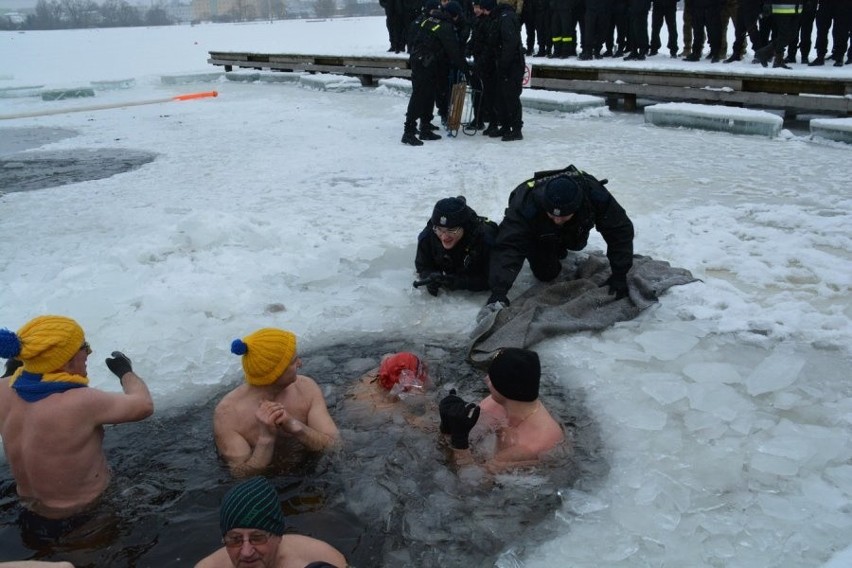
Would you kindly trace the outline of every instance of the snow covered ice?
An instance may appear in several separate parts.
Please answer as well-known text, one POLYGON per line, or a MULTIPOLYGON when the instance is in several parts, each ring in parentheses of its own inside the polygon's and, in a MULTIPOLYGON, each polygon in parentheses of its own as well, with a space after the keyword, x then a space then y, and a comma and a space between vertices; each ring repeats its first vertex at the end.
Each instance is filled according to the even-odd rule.
MULTIPOLYGON (((238 378, 238 360, 228 352, 230 340, 265 325, 295 330, 303 352, 368 333, 396 338, 465 337, 486 297, 470 293, 433 297, 412 287, 415 240, 437 198, 464 194, 476 212, 499 221, 510 190, 534 171, 574 164, 603 179, 636 224, 635 251, 692 271, 702 282, 673 288, 639 318, 600 333, 553 339, 538 346, 547 379, 582 394, 601 428, 602 452, 612 468, 605 479, 582 479, 561 491, 564 504, 548 524, 559 536, 534 547, 518 541, 497 564, 504 566, 650 566, 803 567, 839 565, 852 543, 852 416, 850 296, 852 146, 791 133, 771 138, 646 126, 640 114, 526 112, 523 143, 460 135, 412 149, 399 143, 407 98, 388 89, 323 92, 289 84, 228 82, 164 86, 159 76, 217 71, 206 63, 207 50, 384 55, 386 36, 383 17, 346 20, 135 29, 0 33, 7 86, 71 87, 93 81, 136 79, 131 88, 97 92, 98 103, 142 100, 216 88, 216 99, 0 121, 0 160, 22 149, 14 141, 36 129, 63 128, 77 133, 23 152, 123 149, 157 154, 155 161, 121 175, 34 191, 9 192, 0 198, 4 252, 0 259, 0 326, 16 329, 38 313, 63 313, 80 320, 99 360, 112 349, 123 348, 152 387, 158 412, 196 401, 238 378)), ((85 103, 22 98, 0 99, 0 115, 85 103)), ((92 386, 117 389, 106 368, 92 363, 92 386)), ((852 73, 852 67, 815 69, 796 66, 797 73, 852 73)), ((647 66, 691 65, 652 57, 647 66)), ((513 294, 534 281, 525 268, 513 294)), ((736 62, 729 68, 759 73, 772 72, 736 62)), ((594 232, 589 249, 602 249, 604 241, 594 232)))

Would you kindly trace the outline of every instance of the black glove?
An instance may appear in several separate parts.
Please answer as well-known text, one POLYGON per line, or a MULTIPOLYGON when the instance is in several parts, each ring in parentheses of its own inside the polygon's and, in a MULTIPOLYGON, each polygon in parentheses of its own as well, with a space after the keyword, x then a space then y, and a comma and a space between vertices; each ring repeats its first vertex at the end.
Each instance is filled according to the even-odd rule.
POLYGON ((506 295, 501 293, 493 292, 489 297, 485 305, 493 304, 499 302, 505 307, 509 307, 510 303, 506 295))
POLYGON ((480 407, 474 403, 467 403, 455 394, 455 390, 440 402, 439 409, 441 416, 441 424, 442 432, 449 430, 451 441, 451 446, 456 449, 469 449, 469 433, 477 422, 480 415, 480 407))
POLYGON ((625 276, 621 276, 611 275, 600 287, 608 286, 608 294, 614 294, 616 300, 623 298, 628 296, 628 288, 625 276))
POLYGON ((451 434, 451 420, 450 413, 451 409, 456 403, 456 398, 464 406, 464 401, 456 395, 456 389, 451 389, 448 395, 442 399, 439 405, 440 421, 440 432, 447 435, 451 434))
POLYGON ((428 293, 433 296, 437 296, 441 285, 433 279, 426 286, 428 293))
POLYGON ((132 372, 131 360, 124 354, 118 351, 112 351, 112 358, 107 358, 105 361, 109 369, 121 380, 124 375, 129 372, 132 372))

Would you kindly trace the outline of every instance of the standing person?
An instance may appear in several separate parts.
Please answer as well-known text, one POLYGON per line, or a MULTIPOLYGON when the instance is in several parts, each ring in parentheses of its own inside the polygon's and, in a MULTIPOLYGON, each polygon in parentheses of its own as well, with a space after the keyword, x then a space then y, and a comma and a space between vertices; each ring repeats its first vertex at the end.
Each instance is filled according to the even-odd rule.
MULTIPOLYGON (((798 28, 792 36, 789 44, 787 47, 787 55, 784 59, 785 63, 796 63, 796 53, 798 49, 801 54, 801 61, 804 65, 809 63, 809 56, 812 44, 811 40, 815 20, 817 5, 816 0, 805 0, 802 4, 802 10, 798 28)), ((852 3, 847 5, 847 9, 852 10, 852 3)))
POLYGON ((262 328, 241 339, 235 339, 231 345, 231 352, 240 356, 246 382, 225 395, 214 410, 214 432, 217 449, 235 477, 243 477, 258 474, 270 466, 276 453, 286 458, 301 457, 304 451, 317 452, 336 446, 339 440, 338 430, 329 413, 321 390, 312 378, 297 373, 302 364, 297 352, 297 339, 292 332, 274 328, 262 328))
POLYGON ((572 0, 547 0, 550 4, 551 22, 551 31, 552 53, 547 57, 556 58, 566 58, 570 56, 572 52, 576 54, 575 40, 571 27, 572 19, 571 12, 572 0))
POLYGON ((495 107, 496 85, 496 63, 494 50, 495 18, 491 15, 496 6, 496 0, 477 0, 478 4, 474 4, 474 10, 476 14, 471 35, 470 51, 473 58, 472 87, 473 121, 471 125, 475 130, 485 130, 485 123, 497 124, 495 107))
POLYGON ((498 133, 503 141, 522 140, 522 106, 520 101, 525 65, 523 48, 521 42, 521 33, 519 16, 511 5, 502 2, 497 4, 496 19, 496 61, 497 65, 496 80, 498 90, 496 107, 501 128, 498 133))
POLYGON ((852 13, 846 0, 820 0, 815 18, 817 31, 815 44, 816 56, 809 66, 823 66, 828 52, 828 39, 829 29, 832 33, 832 58, 835 66, 842 66, 847 43, 847 38, 852 20, 852 13))
POLYGON ((388 31, 390 47, 387 51, 390 52, 399 53, 405 50, 405 37, 407 26, 405 8, 403 4, 403 0, 380 0, 380 6, 384 9, 386 16, 386 26, 388 31))
POLYGON ((471 78, 467 63, 453 27, 453 16, 438 8, 432 10, 421 22, 413 35, 411 53, 409 63, 412 73, 412 90, 406 114, 402 143, 414 146, 421 146, 424 140, 439 140, 441 136, 432 131, 429 126, 436 99, 436 89, 439 81, 448 81, 448 76, 441 76, 442 62, 447 60, 464 74, 470 84, 471 78), (419 140, 417 136, 417 120, 420 121, 419 140))
POLYGON ((239 568, 244 567, 273 568, 305 568, 310 565, 343 568, 347 565, 345 557, 337 549, 318 539, 296 534, 285 534, 285 520, 280 500, 274 487, 264 477, 255 477, 231 487, 222 499, 219 518, 223 547, 197 563, 194 568, 239 568))
POLYGON ((802 5, 799 1, 794 2, 771 0, 770 5, 772 24, 772 39, 768 44, 755 53, 756 58, 763 67, 767 66, 770 59, 773 59, 773 68, 791 69, 784 61, 784 51, 791 39, 798 31, 799 20, 801 16, 802 5))
POLYGON ((440 199, 435 205, 430 219, 418 237, 415 267, 422 282, 426 282, 427 291, 435 297, 440 289, 482 291, 488 289, 488 272, 491 248, 496 237, 497 226, 494 222, 479 216, 467 205, 464 196, 440 199))
MULTIPOLYGON (((545 0, 524 0, 520 15, 521 21, 525 31, 526 56, 533 56, 536 42, 536 13, 538 9, 538 4, 545 0)), ((539 44, 542 42, 539 37, 539 44)))
POLYGON ((580 60, 588 60, 603 58, 602 51, 609 30, 613 12, 614 0, 598 0, 589 2, 588 1, 585 9, 585 20, 583 30, 583 40, 584 46, 580 56, 580 60))
POLYGON ((539 399, 541 368, 538 354, 531 350, 515 348, 505 348, 500 350, 491 363, 485 380, 490 394, 478 404, 467 403, 453 391, 440 402, 441 433, 449 436, 450 445, 453 449, 453 459, 459 466, 474 463, 469 440, 472 429, 479 423, 475 438, 491 433, 496 439, 496 447, 493 455, 488 456, 485 465, 492 473, 511 468, 533 466, 565 440, 564 430, 539 399))
POLYGON ((538 50, 535 54, 535 57, 551 57, 553 46, 551 0, 534 0, 536 5, 535 12, 535 27, 538 40, 538 50))
POLYGON ((757 24, 762 11, 763 0, 739 0, 739 3, 734 24, 735 36, 732 48, 732 54, 723 62, 728 63, 736 61, 741 61, 746 50, 745 43, 747 34, 751 39, 754 52, 763 47, 757 27, 757 24))
POLYGON ((665 23, 668 35, 667 47, 669 51, 671 58, 677 58, 678 52, 677 11, 677 0, 653 0, 651 33, 650 50, 650 55, 656 55, 662 46, 660 37, 660 33, 664 22, 665 23))
POLYGON ((103 447, 104 425, 141 421, 153 413, 153 402, 145 382, 133 372, 130 359, 117 350, 105 361, 108 368, 118 377, 123 393, 111 393, 88 387, 87 360, 92 351, 79 324, 71 318, 53 315, 35 317, 14 333, 6 329, 0 330, 0 357, 17 359, 24 364, 9 377, 0 381, 0 434, 21 503, 27 510, 28 522, 43 524, 44 536, 58 537, 74 527, 74 517, 91 509, 110 484, 111 474, 103 447))
POLYGON ((579 251, 586 247, 591 229, 595 227, 607 243, 607 253, 612 273, 604 284, 618 300, 628 295, 626 276, 633 264, 633 226, 625 211, 605 187, 605 181, 600 181, 570 165, 564 170, 540 172, 514 189, 510 195, 504 218, 499 226, 496 244, 492 250, 489 280, 491 291, 487 304, 509 306, 507 295, 526 259, 536 279, 547 282, 554 280, 561 271, 561 259, 565 258, 568 250, 579 251))
POLYGON ((692 30, 693 42, 690 56, 683 58, 687 61, 696 62, 701 60, 705 38, 705 28, 710 44, 710 52, 708 56, 712 63, 720 62, 721 40, 721 14, 722 0, 692 0, 692 30))
POLYGON ((629 0, 628 7, 629 22, 628 45, 631 52, 622 59, 626 60, 644 60, 649 49, 648 28, 648 16, 650 9, 651 0, 629 0))
POLYGON ((694 0, 683 0, 682 25, 682 29, 683 43, 684 47, 682 52, 680 53, 680 57, 684 59, 688 59, 692 53, 693 34, 692 33, 692 24, 693 6, 694 0))

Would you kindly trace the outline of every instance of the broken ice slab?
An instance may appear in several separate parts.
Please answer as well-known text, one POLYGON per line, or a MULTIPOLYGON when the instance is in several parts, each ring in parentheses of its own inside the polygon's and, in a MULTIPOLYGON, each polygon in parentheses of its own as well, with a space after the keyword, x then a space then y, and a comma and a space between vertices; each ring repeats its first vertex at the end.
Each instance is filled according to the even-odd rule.
POLYGON ((165 75, 161 76, 161 83, 167 85, 181 85, 197 83, 213 82, 219 80, 223 76, 224 72, 205 72, 201 73, 181 74, 165 75))
POLYGON ((410 94, 412 89, 412 85, 410 80, 401 78, 383 78, 378 80, 378 84, 379 86, 389 90, 410 94))
POLYGON ((225 76, 227 80, 237 82, 255 82, 260 80, 260 72, 226 72, 225 76))
POLYGON ((273 83, 298 83, 304 73, 298 72, 274 72, 272 73, 261 73, 259 78, 260 82, 273 83))
POLYGON ((6 87, 0 88, 0 98, 13 98, 22 97, 39 96, 43 91, 44 85, 31 85, 33 86, 28 86, 6 87))
POLYGON ((304 75, 300 77, 299 84, 309 88, 326 91, 344 91, 358 89, 362 87, 361 81, 357 78, 342 75, 326 74, 314 74, 312 75, 304 75))
POLYGON ((790 353, 773 352, 760 363, 754 369, 746 379, 746 385, 748 393, 753 396, 757 396, 770 392, 780 391, 795 383, 798 378, 800 372, 804 367, 807 361, 803 357, 790 353))
POLYGON ((577 112, 590 108, 605 107, 606 103, 605 98, 588 95, 565 92, 560 92, 544 90, 535 90, 525 89, 522 93, 520 98, 523 108, 528 109, 533 109, 545 111, 557 111, 570 113, 577 112))
POLYGON ((65 99, 72 98, 95 97, 94 89, 87 87, 81 88, 59 89, 54 90, 42 91, 41 96, 42 100, 47 101, 63 100, 65 99))
POLYGON ((126 79, 94 81, 90 81, 90 85, 96 90, 102 91, 109 90, 128 89, 135 86, 135 79, 131 78, 126 79))
POLYGON ((727 132, 738 134, 759 135, 774 137, 779 133, 783 125, 783 118, 770 112, 732 107, 686 103, 663 103, 647 106, 644 110, 645 122, 658 126, 673 126, 727 132))
POLYGON ((839 118, 835 119, 814 119, 810 120, 810 129, 811 135, 836 141, 852 144, 852 118, 839 118))

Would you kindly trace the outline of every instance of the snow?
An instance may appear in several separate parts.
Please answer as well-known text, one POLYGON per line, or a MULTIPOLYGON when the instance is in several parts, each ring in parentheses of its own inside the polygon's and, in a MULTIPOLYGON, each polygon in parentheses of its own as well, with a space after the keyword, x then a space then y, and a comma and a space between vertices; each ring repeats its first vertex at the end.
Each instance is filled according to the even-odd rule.
MULTIPOLYGON (((840 566, 852 556, 852 389, 849 372, 852 355, 850 146, 794 134, 771 138, 646 126, 640 115, 611 113, 573 114, 526 112, 522 143, 464 135, 414 148, 399 144, 407 98, 388 89, 312 90, 296 84, 228 81, 166 86, 161 76, 217 72, 206 61, 209 50, 386 56, 384 18, 359 19, 157 28, 0 33, 7 87, 39 85, 62 89, 95 81, 136 80, 131 88, 99 91, 94 101, 119 104, 216 89, 219 97, 0 121, 0 155, 18 151, 14 137, 25 128, 62 128, 77 133, 28 152, 123 148, 158 154, 152 163, 114 177, 0 196, 4 253, 0 258, 0 325, 15 329, 39 313, 63 313, 80 320, 95 351, 89 371, 93 386, 115 390, 115 381, 98 361, 113 349, 125 350, 151 386, 158 411, 204 398, 213 388, 238 380, 238 360, 227 351, 231 340, 267 324, 294 330, 303 351, 367 333, 424 339, 453 333, 463 342, 486 295, 457 293, 434 298, 412 287, 415 240, 437 198, 463 194, 479 213, 500 220, 509 191, 533 172, 574 164, 604 179, 636 225, 635 251, 688 269, 703 281, 672 289, 640 317, 601 333, 553 339, 539 345, 547 379, 582 393, 599 426, 611 469, 606 479, 586 480, 563 492, 564 505, 551 522, 559 526, 559 537, 532 548, 520 542, 504 555, 505 565, 542 566, 840 566)), ((719 72, 779 73, 748 64, 686 63, 660 56, 638 64, 606 59, 604 65, 719 72)), ((0 99, 0 115, 70 108, 84 103, 20 97, 0 99)), ((796 67, 782 73, 849 78, 852 69, 796 67)), ((511 295, 534 281, 525 268, 511 295)), ((604 247, 595 232, 588 249, 604 247)))

